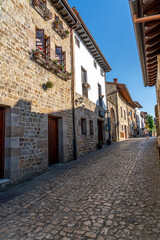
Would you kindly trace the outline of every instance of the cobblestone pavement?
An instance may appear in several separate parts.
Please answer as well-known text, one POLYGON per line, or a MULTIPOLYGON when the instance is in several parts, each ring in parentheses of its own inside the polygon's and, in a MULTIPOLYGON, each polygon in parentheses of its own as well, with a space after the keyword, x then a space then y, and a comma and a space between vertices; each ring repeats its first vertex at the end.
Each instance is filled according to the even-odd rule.
POLYGON ((35 180, 27 182, 31 189, 24 191, 24 193, 0 205, 0 239, 3 240, 35 240, 39 239, 68 240, 84 239, 91 240, 95 239, 100 240, 160 240, 160 163, 155 145, 155 139, 135 139, 114 144, 80 159, 55 170, 50 171, 33 184, 35 180))

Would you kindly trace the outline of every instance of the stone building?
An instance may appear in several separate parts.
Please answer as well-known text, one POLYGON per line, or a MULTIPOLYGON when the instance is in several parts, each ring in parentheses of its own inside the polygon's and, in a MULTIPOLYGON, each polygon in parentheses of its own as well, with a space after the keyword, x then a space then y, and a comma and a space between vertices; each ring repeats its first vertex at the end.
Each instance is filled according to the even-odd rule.
POLYGON ((106 143, 108 136, 106 129, 107 119, 106 109, 107 111, 106 100, 106 91, 105 80, 106 82, 105 74, 111 70, 110 66, 105 58, 83 20, 77 10, 74 7, 73 9, 79 21, 79 23, 74 30, 74 52, 75 86, 75 108, 76 130, 77 156, 79 156, 96 149, 98 143, 106 143))
POLYGON ((160 29, 160 4, 159 0, 145 0, 141 1, 137 0, 129 0, 130 6, 133 22, 137 43, 142 72, 144 84, 145 87, 151 87, 155 86, 156 88, 157 104, 155 108, 156 123, 157 129, 157 144, 160 148, 160 29))
POLYGON ((134 130, 136 121, 135 120, 135 114, 134 110, 136 106, 134 102, 133 102, 128 90, 125 84, 119 83, 117 78, 116 78, 112 80, 114 81, 112 82, 106 82, 106 89, 108 105, 108 110, 110 111, 111 125, 111 129, 112 141, 118 141, 127 139, 133 135, 134 135, 134 130))
POLYGON ((0 38, 1 46, 1 70, 0 95, 0 178, 8 178, 12 183, 18 181, 27 179, 46 170, 50 164, 61 162, 66 162, 73 159, 73 110, 72 91, 73 87, 72 74, 72 64, 73 60, 72 55, 72 43, 73 33, 72 28, 75 27, 78 21, 76 15, 65 0, 49 0, 38 0, 28 1, 24 0, 8 1, 5 0, 0 2, 1 20, 0 38))
POLYGON ((140 103, 136 101, 133 102, 136 104, 135 112, 136 116, 137 130, 139 134, 138 135, 138 136, 142 136, 142 131, 143 125, 142 127, 143 123, 143 122, 141 114, 141 110, 140 110, 142 107, 140 103))

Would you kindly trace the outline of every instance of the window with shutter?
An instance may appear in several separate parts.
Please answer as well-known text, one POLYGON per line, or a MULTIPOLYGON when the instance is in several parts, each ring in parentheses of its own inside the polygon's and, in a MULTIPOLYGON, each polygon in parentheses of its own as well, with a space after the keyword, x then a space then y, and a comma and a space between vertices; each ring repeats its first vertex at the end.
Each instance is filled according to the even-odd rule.
POLYGON ((87 73, 85 69, 81 68, 81 72, 82 84, 82 95, 88 98, 88 90, 84 85, 85 82, 86 84, 87 80, 87 73))
POLYGON ((50 57, 50 37, 49 37, 45 39, 45 52, 46 56, 50 57))
POLYGON ((101 86, 98 82, 98 96, 99 100, 99 104, 102 108, 102 98, 100 98, 101 93, 102 94, 101 86))
POLYGON ((45 49, 44 38, 44 30, 42 29, 36 29, 36 49, 44 50, 45 49))
POLYGON ((59 61, 60 65, 62 62, 62 47, 57 47, 56 45, 55 52, 55 59, 59 61))

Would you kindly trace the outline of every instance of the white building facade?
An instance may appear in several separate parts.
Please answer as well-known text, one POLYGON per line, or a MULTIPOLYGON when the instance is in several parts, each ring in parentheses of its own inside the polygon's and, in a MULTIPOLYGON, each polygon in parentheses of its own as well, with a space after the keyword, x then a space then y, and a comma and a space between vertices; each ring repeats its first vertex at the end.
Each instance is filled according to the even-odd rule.
POLYGON ((105 73, 110 71, 111 69, 109 65, 96 43, 92 36, 76 9, 74 10, 80 22, 78 26, 75 28, 73 41, 74 43, 74 65, 75 73, 74 71, 75 83, 75 110, 76 132, 77 152, 77 156, 85 154, 97 148, 97 144, 106 144, 108 136, 107 125, 108 122, 107 115, 106 84, 105 85, 106 80, 105 73))

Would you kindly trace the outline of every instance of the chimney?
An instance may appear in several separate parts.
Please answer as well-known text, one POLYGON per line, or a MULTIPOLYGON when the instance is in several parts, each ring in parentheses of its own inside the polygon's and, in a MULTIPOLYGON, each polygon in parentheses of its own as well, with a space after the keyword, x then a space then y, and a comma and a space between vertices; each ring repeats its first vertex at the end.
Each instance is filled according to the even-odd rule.
POLYGON ((114 78, 113 81, 116 85, 118 83, 118 79, 116 78, 114 78))

